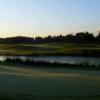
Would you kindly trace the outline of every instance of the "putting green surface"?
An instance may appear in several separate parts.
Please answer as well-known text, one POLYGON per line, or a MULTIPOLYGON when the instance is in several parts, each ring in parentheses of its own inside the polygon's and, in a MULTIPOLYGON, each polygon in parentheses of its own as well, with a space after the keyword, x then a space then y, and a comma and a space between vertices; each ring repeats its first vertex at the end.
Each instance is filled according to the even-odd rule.
MULTIPOLYGON (((62 69, 44 68, 20 68, 20 65, 19 67, 7 66, 0 65, 0 98, 5 98, 5 96, 9 98, 15 98, 10 100, 14 100, 20 98, 21 98, 21 100, 60 100, 80 100, 80 99, 80 97, 85 98, 86 96, 86 100, 98 100, 100 99, 99 94, 100 96, 100 72, 98 71, 91 71, 73 70, 62 69), (71 99, 71 97, 74 97, 74 99, 71 99), (42 97, 43 99, 39 98, 42 97), (50 97, 53 96, 55 97, 50 97)), ((85 100, 83 99, 81 99, 81 100, 85 100)), ((7 100, 6 98, 5 100, 7 100)))

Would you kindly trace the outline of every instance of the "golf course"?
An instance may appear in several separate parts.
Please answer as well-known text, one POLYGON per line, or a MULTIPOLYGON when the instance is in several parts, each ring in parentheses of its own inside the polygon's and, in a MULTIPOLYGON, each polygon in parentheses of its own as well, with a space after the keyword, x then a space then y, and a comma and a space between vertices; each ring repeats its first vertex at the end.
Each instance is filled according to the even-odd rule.
POLYGON ((81 100, 99 100, 100 98, 100 72, 98 71, 91 71, 79 70, 75 70, 60 68, 37 68, 37 66, 34 66, 34 68, 30 68, 26 67, 24 69, 21 65, 19 66, 14 66, 0 65, 0 99, 3 100, 81 100))
POLYGON ((55 43, 49 43, 33 44, 0 44, 0 55, 3 55, 10 56, 8 55, 12 56, 10 55, 15 56, 13 55, 18 56, 46 56, 48 55, 53 56, 51 55, 58 56, 64 56, 66 55, 71 56, 75 55, 73 56, 100 56, 100 45, 98 44, 86 43, 88 44, 84 43, 83 44, 81 43, 59 43, 53 42, 55 43))
POLYGON ((100 10, 99 12, 100 6, 100 0, 0 0, 0 100, 100 100, 100 10))

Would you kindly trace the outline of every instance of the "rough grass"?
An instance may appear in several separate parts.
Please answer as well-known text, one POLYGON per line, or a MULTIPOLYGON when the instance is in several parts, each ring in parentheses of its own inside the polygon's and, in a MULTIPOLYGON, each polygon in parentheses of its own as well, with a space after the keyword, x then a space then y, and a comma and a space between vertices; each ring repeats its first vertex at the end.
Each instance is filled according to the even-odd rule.
POLYGON ((1 65, 0 68, 0 100, 99 100, 100 98, 100 73, 97 71, 89 71, 71 70, 60 69, 44 68, 25 68, 21 67, 5 66, 1 65))
POLYGON ((68 43, 45 43, 43 44, 0 44, 0 55, 33 55, 31 56, 38 55, 78 55, 89 56, 87 55, 92 56, 90 55, 96 56, 100 55, 100 45, 98 44, 84 44, 68 43))
POLYGON ((3 100, 100 100, 100 96, 96 96, 82 97, 59 97, 61 96, 57 97, 48 97, 50 96, 46 97, 37 96, 23 95, 17 95, 17 96, 13 94, 14 95, 5 95, 5 98, 4 96, 0 96, 0 99, 3 100))
MULTIPOLYGON (((37 69, 23 68, 18 66, 18 68, 14 67, 11 66, 11 67, 0 65, 0 100, 100 100, 100 73, 95 71, 90 71, 92 72, 86 71, 87 72, 82 71, 78 71, 74 70, 75 71, 69 70, 66 71, 61 69, 56 70, 48 69, 37 69), (49 93, 54 96, 46 96, 49 94, 47 93, 49 93)), ((100 45, 98 44, 81 44, 63 43, 47 43, 43 44, 13 44, 15 45, 7 44, 0 44, 0 55, 46 55, 85 55, 85 54, 90 56, 93 54, 100 54, 100 45)))

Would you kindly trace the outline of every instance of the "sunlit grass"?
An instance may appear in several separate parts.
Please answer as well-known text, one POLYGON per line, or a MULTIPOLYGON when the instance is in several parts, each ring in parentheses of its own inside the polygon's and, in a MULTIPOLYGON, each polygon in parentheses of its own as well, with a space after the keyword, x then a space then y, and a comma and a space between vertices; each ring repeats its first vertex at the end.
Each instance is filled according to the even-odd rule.
POLYGON ((68 43, 43 43, 41 44, 0 44, 0 55, 84 55, 88 54, 86 55, 91 55, 95 54, 96 55, 97 53, 100 54, 100 45, 98 44, 84 44, 68 43))

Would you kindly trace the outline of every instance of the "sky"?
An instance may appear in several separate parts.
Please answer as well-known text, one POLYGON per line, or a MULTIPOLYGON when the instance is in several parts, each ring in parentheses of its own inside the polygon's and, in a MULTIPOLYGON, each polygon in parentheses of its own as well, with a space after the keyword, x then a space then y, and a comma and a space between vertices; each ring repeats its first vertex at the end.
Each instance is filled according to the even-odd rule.
POLYGON ((57 35, 61 34, 65 35, 71 33, 79 32, 84 31, 94 32, 96 35, 96 32, 100 31, 100 0, 0 0, 0 37, 4 37, 21 36, 29 36, 33 37, 40 36, 57 35))

